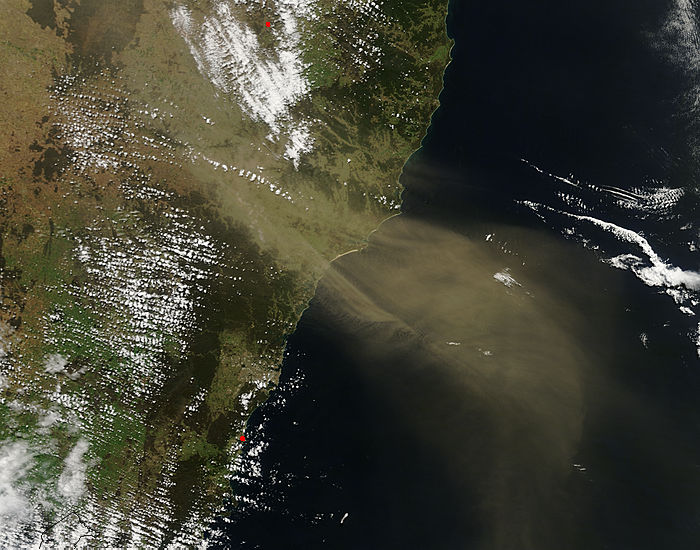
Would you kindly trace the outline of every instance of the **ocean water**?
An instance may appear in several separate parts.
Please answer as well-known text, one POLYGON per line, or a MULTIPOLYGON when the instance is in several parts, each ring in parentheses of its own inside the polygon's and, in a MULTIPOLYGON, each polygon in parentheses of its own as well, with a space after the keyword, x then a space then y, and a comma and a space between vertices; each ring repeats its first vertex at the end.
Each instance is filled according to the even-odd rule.
POLYGON ((652 549, 694 549, 700 539, 700 258, 697 106, 700 52, 695 1, 484 3, 451 1, 446 25, 455 42, 440 103, 422 147, 405 166, 403 214, 380 225, 366 250, 337 259, 288 344, 280 388, 249 420, 245 449, 237 464, 230 511, 212 527, 211 544, 219 548, 652 549))

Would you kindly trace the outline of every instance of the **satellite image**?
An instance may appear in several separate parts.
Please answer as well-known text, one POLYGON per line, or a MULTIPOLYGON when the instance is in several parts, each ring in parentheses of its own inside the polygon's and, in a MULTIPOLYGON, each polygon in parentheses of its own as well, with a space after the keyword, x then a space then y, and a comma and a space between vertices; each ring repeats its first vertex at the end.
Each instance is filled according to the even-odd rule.
POLYGON ((698 550, 700 538, 700 7, 696 0, 518 1, 422 0, 0 0, 0 549, 522 550, 698 550))

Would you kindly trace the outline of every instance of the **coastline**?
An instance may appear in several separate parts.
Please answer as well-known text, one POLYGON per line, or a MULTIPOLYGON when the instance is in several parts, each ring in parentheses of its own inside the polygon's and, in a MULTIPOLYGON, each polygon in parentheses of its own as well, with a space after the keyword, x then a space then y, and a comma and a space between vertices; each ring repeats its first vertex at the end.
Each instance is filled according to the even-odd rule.
MULTIPOLYGON (((6 82, 14 97, 28 99, 17 110, 11 100, 2 110, 9 120, 0 179, 10 208, 0 213, 3 224, 1 282, 9 291, 0 317, 3 346, 11 351, 0 359, 2 450, 21 450, 38 482, 26 485, 27 514, 17 516, 17 526, 51 524, 69 504, 86 510, 86 531, 74 530, 74 518, 32 535, 57 543, 97 538, 190 544, 219 505, 246 421, 275 385, 289 338, 309 305, 322 274, 339 258, 365 248, 378 228, 392 217, 404 168, 426 135, 438 100, 433 94, 413 95, 437 85, 447 66, 436 53, 446 40, 446 9, 438 0, 386 5, 387 14, 321 2, 317 9, 328 9, 326 25, 338 27, 330 42, 326 26, 304 23, 305 41, 284 26, 260 27, 260 13, 248 5, 230 12, 214 1, 211 12, 165 11, 157 0, 137 2, 111 21, 100 0, 26 10, 27 2, 13 0, 4 24, 9 38, 0 48, 0 60, 17 69, 6 82), (242 99, 259 90, 253 78, 241 89, 203 38, 247 62, 255 75, 266 67, 280 83, 293 79, 275 55, 290 49, 304 63, 319 62, 308 96, 277 114, 286 124, 318 122, 313 150, 302 155, 298 167, 288 150, 288 135, 269 141, 269 121, 242 99), (345 79, 347 64, 334 63, 360 51, 353 38, 357 26, 376 34, 386 49, 352 56, 352 80, 345 79), (58 483, 74 455, 82 482, 73 494, 62 493, 58 483), (237 51, 227 32, 242 26, 260 45, 237 51), (40 509, 33 504, 44 487, 55 496, 55 505, 40 509), (122 32, 95 38, 85 30, 109 24, 122 32), (381 96, 366 91, 381 85, 381 96), (410 144, 408 159, 398 156, 410 144)), ((19 526, 0 537, 11 546, 24 536, 19 526)))

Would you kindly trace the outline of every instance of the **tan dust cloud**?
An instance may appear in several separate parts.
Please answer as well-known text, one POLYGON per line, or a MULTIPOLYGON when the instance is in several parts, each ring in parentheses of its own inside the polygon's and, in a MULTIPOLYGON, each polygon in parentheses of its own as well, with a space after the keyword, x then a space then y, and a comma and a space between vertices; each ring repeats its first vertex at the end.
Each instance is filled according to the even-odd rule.
POLYGON ((428 445, 438 456, 457 487, 476 495, 478 520, 488 526, 484 548, 536 548, 565 526, 541 525, 543 517, 557 518, 556 508, 559 489, 571 473, 584 418, 581 375, 597 361, 579 337, 585 320, 566 296, 577 285, 565 267, 570 249, 543 233, 504 226, 490 227, 491 234, 472 238, 400 215, 381 225, 365 251, 339 258, 320 286, 316 298, 330 322, 358 346, 360 376, 385 396, 401 422, 417 437, 405 444, 408 455, 412 445, 428 445))

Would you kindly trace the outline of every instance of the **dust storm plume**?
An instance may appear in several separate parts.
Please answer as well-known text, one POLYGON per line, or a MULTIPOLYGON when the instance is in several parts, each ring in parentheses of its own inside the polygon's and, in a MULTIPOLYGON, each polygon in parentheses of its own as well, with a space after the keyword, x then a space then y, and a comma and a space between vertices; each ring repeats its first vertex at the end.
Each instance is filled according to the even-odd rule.
POLYGON ((561 488, 572 473, 583 420, 582 376, 590 376, 598 358, 579 341, 585 321, 574 302, 562 298, 577 284, 563 264, 565 246, 543 233, 506 226, 490 227, 490 233, 469 236, 401 215, 386 222, 373 236, 367 250, 338 259, 318 290, 316 301, 329 321, 349 340, 359 377, 391 403, 387 406, 413 437, 405 442, 406 454, 417 446, 431 448, 457 488, 470 498, 472 509, 464 512, 476 515, 485 532, 481 538, 485 548, 542 548, 548 537, 561 541, 566 519, 560 512, 561 488))

